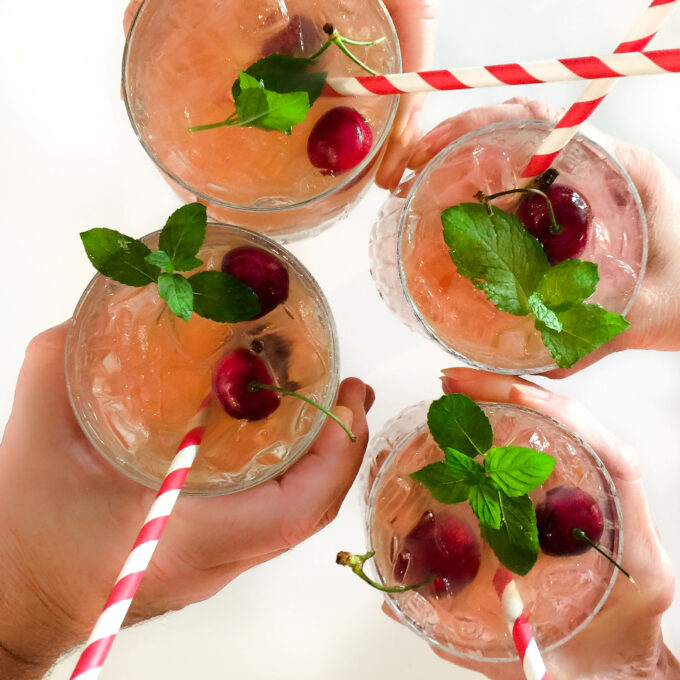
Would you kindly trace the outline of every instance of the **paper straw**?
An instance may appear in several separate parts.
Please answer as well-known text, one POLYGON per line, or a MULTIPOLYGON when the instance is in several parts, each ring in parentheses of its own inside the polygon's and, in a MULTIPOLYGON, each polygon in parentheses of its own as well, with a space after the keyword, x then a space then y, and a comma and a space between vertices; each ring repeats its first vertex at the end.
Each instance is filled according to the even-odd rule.
POLYGON ((497 570, 493 580, 494 586, 500 599, 504 615, 522 664, 524 673, 527 680, 550 680, 547 672, 530 625, 524 614, 524 607, 515 582, 510 573, 502 567, 497 570))
POLYGON ((680 72, 680 48, 609 55, 600 57, 590 56, 532 62, 499 64, 490 66, 370 76, 329 78, 324 93, 331 96, 337 95, 348 96, 384 95, 491 87, 552 82, 604 79, 609 83, 621 77, 680 72))
MULTIPOLYGON (((197 453, 205 428, 200 426, 189 430, 178 447, 176 455, 170 465, 161 486, 134 544, 129 554, 73 672, 70 678, 81 680, 95 680, 99 675, 148 566, 197 453)), ((207 399, 193 420, 194 424, 203 420, 207 410, 207 399)))
MULTIPOLYGON (((520 176, 526 179, 532 178, 546 171, 576 133, 579 127, 596 109, 614 85, 618 76, 589 84, 578 99, 557 124, 551 133, 544 139, 520 176)), ((643 50, 652 39, 677 5, 678 0, 653 0, 651 4, 638 19, 614 53, 628 53, 643 50)))

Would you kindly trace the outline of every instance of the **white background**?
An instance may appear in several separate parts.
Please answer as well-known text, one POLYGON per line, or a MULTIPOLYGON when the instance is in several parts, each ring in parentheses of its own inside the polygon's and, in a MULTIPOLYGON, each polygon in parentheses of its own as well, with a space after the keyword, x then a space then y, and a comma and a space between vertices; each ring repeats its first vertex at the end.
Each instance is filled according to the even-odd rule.
MULTIPOLYGON (((119 97, 119 73, 123 42, 121 22, 126 0, 0 0, 0 240, 2 247, 0 278, 0 426, 9 417, 15 381, 27 342, 35 333, 68 317, 92 272, 76 234, 89 226, 109 226, 137 236, 162 226, 167 215, 180 204, 134 138, 119 97)), ((353 488, 335 524, 278 560, 248 572, 210 601, 121 633, 104 671, 102 678, 219 678, 333 680, 355 675, 396 680, 417 676, 430 679, 479 677, 438 660, 421 640, 380 613, 380 596, 333 563, 337 549, 362 550, 364 542, 357 490, 353 488)), ((383 194, 375 188, 347 220, 314 240, 293 245, 292 250, 307 264, 329 297, 339 326, 344 375, 357 375, 374 385, 378 397, 369 419, 374 430, 408 404, 438 395, 438 370, 455 363, 436 346, 405 329, 380 302, 368 273, 366 239, 383 194)), ((646 0, 479 0, 475 2, 444 0, 437 55, 438 67, 469 66, 519 60, 599 54, 611 51, 646 5, 646 0)), ((680 533, 677 529, 680 474, 680 355, 650 352, 629 352, 611 357, 552 388, 580 398, 609 427, 638 446, 652 509, 675 565, 680 564, 680 533)), ((680 76, 655 76, 622 82, 595 114, 594 121, 610 133, 653 150, 680 174, 680 137, 677 133, 680 104, 680 76)), ((460 110, 522 94, 567 106, 580 92, 580 84, 556 84, 434 95, 427 104, 427 128, 460 110)), ((680 653, 680 602, 665 617, 665 640, 680 653)), ((680 11, 652 45, 656 47, 680 47, 680 11)), ((67 678, 76 660, 72 655, 61 662, 51 676, 59 680, 67 678)))

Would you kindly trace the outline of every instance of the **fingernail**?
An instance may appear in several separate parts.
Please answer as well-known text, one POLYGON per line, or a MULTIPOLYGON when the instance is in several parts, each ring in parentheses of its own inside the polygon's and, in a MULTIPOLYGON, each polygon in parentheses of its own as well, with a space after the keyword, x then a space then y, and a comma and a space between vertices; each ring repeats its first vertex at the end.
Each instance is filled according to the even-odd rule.
POLYGON ((370 385, 366 384, 366 391, 364 403, 365 412, 368 413, 372 407, 375 401, 375 391, 370 385))
POLYGON ((455 391, 455 386, 456 382, 450 378, 446 376, 441 376, 442 389, 445 394, 449 394, 455 391))
POLYGON ((389 175, 388 188, 390 192, 394 192, 399 185, 406 169, 406 165, 409 155, 409 151, 400 144, 400 147, 397 154, 393 155, 393 161, 390 163, 388 173, 389 175))
POLYGON ((466 386, 478 381, 480 378, 480 372, 474 369, 464 368, 443 369, 441 379, 444 392, 449 393, 457 391, 461 387, 466 386))
POLYGON ((551 392, 535 385, 520 384, 512 385, 511 392, 515 391, 519 396, 532 401, 545 401, 549 400, 552 394, 551 392))

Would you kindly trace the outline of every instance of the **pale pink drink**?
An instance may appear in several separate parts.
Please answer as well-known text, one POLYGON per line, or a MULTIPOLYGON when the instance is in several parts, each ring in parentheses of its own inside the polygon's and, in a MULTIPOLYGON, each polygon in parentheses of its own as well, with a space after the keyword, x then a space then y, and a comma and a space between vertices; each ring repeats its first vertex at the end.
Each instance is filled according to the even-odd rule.
MULTIPOLYGON (((291 254, 267 238, 239 228, 223 225, 209 225, 207 239, 198 255, 204 262, 202 269, 219 269, 225 252, 240 246, 260 247, 277 257, 289 271, 290 291, 287 300, 262 317, 236 324, 217 323, 194 314, 187 323, 172 314, 154 286, 132 288, 97 274, 77 307, 67 344, 67 379, 71 401, 81 426, 95 447, 111 462, 138 482, 158 488, 178 445, 204 400, 209 397, 202 445, 183 492, 210 495, 229 493, 247 488, 275 476, 301 456, 317 434, 326 417, 319 410, 293 397, 282 396, 278 409, 262 421, 237 420, 226 413, 210 391, 214 366, 225 353, 241 347, 252 351, 264 360, 279 387, 293 389, 329 408, 335 400, 339 368, 334 321, 324 295, 307 270, 291 254)), ((158 233, 143 239, 152 249, 158 246, 158 233)))
MULTIPOLYGON (((228 127, 190 133, 187 128, 224 120, 235 110, 231 88, 240 71, 272 51, 292 51, 295 56, 311 56, 326 40, 322 28, 328 21, 343 35, 359 41, 386 40, 374 46, 351 46, 352 51, 371 68, 382 73, 401 70, 399 44, 390 18, 381 0, 145 0, 134 21, 126 45, 123 67, 124 96, 130 120, 144 148, 186 201, 195 198, 207 205, 210 217, 289 239, 319 231, 347 213, 373 180, 396 109, 396 96, 342 98, 321 96, 313 105, 306 120, 293 128, 291 135, 245 127, 228 127), (312 127, 323 114, 337 106, 354 107, 365 117, 373 132, 373 145, 367 157, 353 169, 335 176, 313 167, 307 156, 307 141, 312 127), (281 36, 293 30, 295 46, 282 45, 281 36)), ((368 74, 333 46, 322 54, 313 70, 327 71, 332 76, 368 74)))
MULTIPOLYGON (((387 602, 400 619, 421 636, 444 651, 471 659, 503 662, 517 659, 517 653, 492 582, 500 561, 479 534, 478 522, 467 503, 444 505, 433 500, 428 490, 410 478, 409 474, 443 458, 443 453, 431 437, 426 424, 427 402, 406 409, 390 422, 372 442, 367 464, 366 517, 369 549, 376 552, 374 560, 379 579, 384 585, 401 585, 395 574, 395 561, 405 538, 427 510, 455 517, 472 531, 481 549, 480 567, 474 579, 455 594, 446 594, 438 599, 419 590, 387 595, 387 602)), ((522 407, 505 404, 481 403, 482 407, 491 422, 494 434, 494 446, 514 445, 532 448, 554 457, 557 462, 547 482, 529 495, 536 506, 550 489, 563 485, 580 487, 597 501, 604 516, 604 532, 598 545, 619 561, 623 550, 622 514, 615 487, 601 461, 585 441, 554 419, 522 407)), ((604 557, 592 549, 579 556, 553 557, 540 553, 536 564, 525 577, 514 576, 540 651, 547 651, 564 643, 586 626, 603 605, 613 586, 618 570, 604 557)))
MULTIPOLYGON (((517 316, 498 310, 470 280, 458 274, 443 237, 441 212, 453 205, 472 201, 479 190, 488 195, 522 185, 520 173, 552 126, 542 121, 509 121, 476 130, 449 145, 420 172, 407 177, 383 207, 372 232, 371 249, 372 273, 382 298, 411 327, 425 333, 454 355, 470 364, 503 373, 539 373, 556 367, 530 317, 517 316)), ((582 135, 577 135, 553 165, 559 171, 558 182, 574 188, 584 196, 593 212, 586 248, 577 258, 598 264, 600 281, 594 294, 588 301, 624 316, 631 306, 644 274, 647 244, 646 221, 636 189, 622 167, 604 149, 582 135)), ((519 200, 515 194, 496 201, 492 204, 509 211, 519 200)))

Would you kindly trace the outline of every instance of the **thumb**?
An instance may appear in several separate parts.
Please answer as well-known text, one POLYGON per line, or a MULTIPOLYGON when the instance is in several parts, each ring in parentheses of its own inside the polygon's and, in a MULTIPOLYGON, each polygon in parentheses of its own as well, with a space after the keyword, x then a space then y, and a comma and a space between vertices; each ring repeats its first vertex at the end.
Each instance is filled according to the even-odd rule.
MULTIPOLYGON (((422 70, 431 66, 434 59, 434 52, 440 5, 439 0, 386 0, 385 4, 392 17, 400 41, 402 54, 402 70, 406 72, 422 70)), ((376 181, 382 188, 395 189, 405 169, 412 145, 422 135, 422 111, 426 96, 422 94, 402 95, 387 147, 387 151, 379 169, 376 181)))

